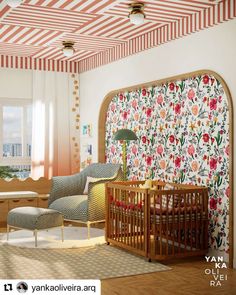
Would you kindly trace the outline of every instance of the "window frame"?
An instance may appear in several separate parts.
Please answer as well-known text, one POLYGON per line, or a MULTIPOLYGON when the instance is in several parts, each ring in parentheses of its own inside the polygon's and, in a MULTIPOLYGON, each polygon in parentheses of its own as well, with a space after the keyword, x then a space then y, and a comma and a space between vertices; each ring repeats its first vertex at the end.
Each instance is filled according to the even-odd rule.
MULTIPOLYGON (((27 108, 28 106, 32 106, 32 101, 31 99, 13 98, 0 98, 0 127, 0 140, 0 166, 9 166, 26 165, 30 165, 31 167, 31 157, 27 155, 27 143, 26 145, 27 132, 24 131, 27 130, 27 108), (22 156, 8 157, 3 157, 3 107, 7 107, 8 106, 23 107, 23 114, 21 123, 22 125, 21 135, 22 141, 22 156)), ((31 145, 32 147, 32 142, 31 145)))

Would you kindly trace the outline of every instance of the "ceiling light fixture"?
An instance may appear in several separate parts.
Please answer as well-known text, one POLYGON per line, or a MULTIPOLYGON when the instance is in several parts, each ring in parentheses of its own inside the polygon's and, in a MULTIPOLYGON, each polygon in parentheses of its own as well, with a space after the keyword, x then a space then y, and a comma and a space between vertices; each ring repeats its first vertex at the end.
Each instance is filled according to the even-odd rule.
POLYGON ((7 5, 13 8, 15 8, 19 6, 23 1, 21 0, 7 0, 6 3, 7 1, 7 5))
POLYGON ((73 56, 73 55, 75 51, 74 47, 72 46, 74 46, 74 42, 72 41, 63 41, 62 43, 64 47, 62 50, 64 55, 64 56, 69 57, 73 56))
POLYGON ((130 21, 131 23, 136 25, 140 25, 144 22, 145 14, 143 10, 144 8, 144 4, 140 2, 136 2, 138 3, 133 3, 129 4, 129 7, 132 9, 130 13, 129 14, 130 21))

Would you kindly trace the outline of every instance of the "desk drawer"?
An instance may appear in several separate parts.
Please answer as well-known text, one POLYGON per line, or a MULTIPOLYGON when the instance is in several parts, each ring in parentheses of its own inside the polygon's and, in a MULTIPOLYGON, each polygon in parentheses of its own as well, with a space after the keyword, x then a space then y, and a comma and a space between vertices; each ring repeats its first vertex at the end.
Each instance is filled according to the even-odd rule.
POLYGON ((17 199, 9 200, 9 210, 13 209, 13 208, 29 206, 33 207, 37 207, 37 200, 36 198, 20 199, 21 198, 17 199))
POLYGON ((39 196, 38 199, 38 207, 43 208, 48 208, 48 196, 46 195, 44 196, 39 196))

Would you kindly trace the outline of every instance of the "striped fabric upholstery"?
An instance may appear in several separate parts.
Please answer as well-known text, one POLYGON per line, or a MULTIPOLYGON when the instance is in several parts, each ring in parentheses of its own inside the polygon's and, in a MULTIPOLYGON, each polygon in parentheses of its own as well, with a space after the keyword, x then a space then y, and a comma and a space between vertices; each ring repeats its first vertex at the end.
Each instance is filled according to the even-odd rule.
POLYGON ((90 221, 97 221, 105 219, 105 183, 109 181, 121 180, 123 179, 123 175, 120 164, 110 164, 94 163, 87 167, 80 173, 70 176, 53 177, 52 182, 52 186, 49 199, 49 208, 63 212, 65 219, 76 220, 80 220, 85 222, 90 221), (99 178, 97 181, 89 183, 88 190, 88 195, 82 195, 85 187, 87 176, 99 178))
POLYGON ((36 230, 47 229, 53 227, 63 226, 63 214, 57 211, 51 209, 32 207, 18 207, 20 208, 16 208, 9 211, 7 219, 7 224, 11 226, 16 227, 32 230, 38 229, 36 230))

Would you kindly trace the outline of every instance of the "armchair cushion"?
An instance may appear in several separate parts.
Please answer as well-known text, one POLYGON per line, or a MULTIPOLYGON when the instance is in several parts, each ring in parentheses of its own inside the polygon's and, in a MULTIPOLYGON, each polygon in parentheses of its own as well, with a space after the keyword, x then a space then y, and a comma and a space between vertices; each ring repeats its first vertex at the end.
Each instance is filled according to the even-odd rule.
POLYGON ((86 195, 76 195, 72 196, 69 196, 63 197, 54 201, 54 202, 50 204, 49 208, 52 209, 59 211, 63 214, 65 219, 72 220, 80 220, 85 222, 87 221, 88 209, 88 196, 86 195))

